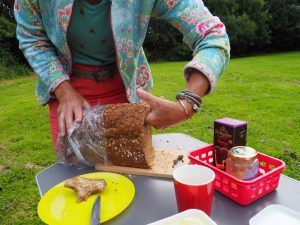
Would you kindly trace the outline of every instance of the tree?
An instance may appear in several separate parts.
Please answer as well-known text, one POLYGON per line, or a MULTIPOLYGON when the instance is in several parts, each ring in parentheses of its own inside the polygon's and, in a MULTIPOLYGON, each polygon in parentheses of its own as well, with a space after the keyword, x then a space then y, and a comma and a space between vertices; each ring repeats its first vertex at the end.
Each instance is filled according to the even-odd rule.
POLYGON ((12 0, 0 0, 0 16, 5 17, 5 18, 13 20, 13 9, 14 1, 12 0))
MULTIPOLYGON (((232 51, 232 55, 247 54, 251 52, 262 52, 270 49, 275 50, 290 50, 299 49, 300 37, 300 5, 299 0, 204 0, 205 4, 213 14, 219 17, 225 24, 230 40, 232 51)), ((191 58, 192 52, 182 41, 182 36, 179 32, 164 21, 152 18, 150 22, 144 45, 145 52, 150 60, 187 60, 191 58)), ((13 8, 14 0, 0 0, 0 57, 6 56, 10 51, 10 54, 22 59, 22 55, 17 47, 18 43, 15 36, 15 24, 13 16, 13 8)))
POLYGON ((270 44, 270 30, 267 23, 270 18, 270 16, 266 7, 263 0, 206 0, 205 2, 208 7, 213 14, 218 16, 224 22, 228 32, 231 44, 233 54, 243 54, 249 51, 256 51, 270 44))
POLYGON ((19 44, 16 38, 16 25, 13 14, 13 10, 14 0, 0 0, 0 59, 1 63, 6 65, 9 66, 13 65, 17 62, 19 62, 23 64, 27 64, 27 62, 24 57, 22 52, 20 51, 18 46, 19 44))
POLYGON ((147 56, 150 61, 157 60, 171 60, 169 61, 187 60, 192 57, 192 52, 187 45, 183 44, 183 38, 182 34, 173 27, 163 20, 154 18, 151 18, 147 32, 147 35, 143 46, 147 55, 147 56), (168 32, 161 32, 166 31, 168 32))
MULTIPOLYGON (((271 32, 268 23, 271 18, 267 8, 263 0, 204 0, 205 4, 212 13, 220 18, 225 25, 229 36, 233 55, 242 54, 246 54, 251 51, 260 52, 271 43, 271 32)), ((186 46, 182 44, 182 37, 175 29, 171 29, 163 23, 153 20, 150 25, 145 44, 146 52, 151 56, 150 59, 157 57, 166 59, 170 59, 170 55, 166 58, 167 54, 169 54, 171 49, 172 55, 182 59, 188 59, 190 53, 186 46), (161 30, 168 30, 168 32, 160 33, 161 30)))
POLYGON ((271 35, 272 44, 271 48, 275 49, 286 50, 291 50, 300 49, 299 45, 300 41, 300 4, 299 0, 267 0, 267 6, 273 19, 268 23, 272 31, 272 37, 271 35))
POLYGON ((2 64, 9 65, 13 65, 15 62, 15 58, 13 53, 12 52, 13 47, 13 43, 16 44, 15 40, 15 31, 16 27, 15 23, 12 22, 3 17, 0 17, 0 58, 2 62, 2 64))

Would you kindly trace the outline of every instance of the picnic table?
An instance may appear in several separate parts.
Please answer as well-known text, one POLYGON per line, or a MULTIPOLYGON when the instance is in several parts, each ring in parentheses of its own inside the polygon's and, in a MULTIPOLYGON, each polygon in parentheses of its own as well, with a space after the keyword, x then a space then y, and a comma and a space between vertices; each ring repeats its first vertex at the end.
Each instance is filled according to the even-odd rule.
MULTIPOLYGON (((134 183, 136 190, 135 196, 133 201, 127 209, 119 215, 103 224, 108 225, 140 225, 147 224, 167 217, 178 213, 177 208, 175 194, 172 179, 125 174, 134 183)), ((276 190, 247 206, 242 206, 223 195, 215 191, 212 209, 211 217, 218 225, 248 225, 250 218, 267 206, 271 204, 279 204, 290 208, 296 211, 300 212, 300 182, 281 174, 278 187, 276 190)), ((41 197, 50 189, 57 184, 71 177, 82 174, 96 172, 93 167, 84 168, 77 166, 68 166, 59 162, 39 172, 36 176, 36 181, 41 197)), ((178 133, 165 134, 153 135, 153 143, 154 147, 162 149, 180 149, 188 151, 194 150, 208 145, 208 144, 184 134, 178 133)))

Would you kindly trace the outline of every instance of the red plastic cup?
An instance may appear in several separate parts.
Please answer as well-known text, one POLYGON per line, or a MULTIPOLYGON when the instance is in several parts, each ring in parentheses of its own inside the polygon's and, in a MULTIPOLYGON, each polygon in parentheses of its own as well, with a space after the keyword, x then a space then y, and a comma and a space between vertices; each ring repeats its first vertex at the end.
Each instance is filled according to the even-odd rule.
POLYGON ((214 171, 207 167, 198 165, 185 165, 176 169, 173 173, 173 177, 174 185, 176 196, 178 211, 180 212, 184 211, 188 209, 198 209, 204 211, 209 217, 210 215, 212 206, 212 202, 214 193, 214 185, 215 175, 214 171))

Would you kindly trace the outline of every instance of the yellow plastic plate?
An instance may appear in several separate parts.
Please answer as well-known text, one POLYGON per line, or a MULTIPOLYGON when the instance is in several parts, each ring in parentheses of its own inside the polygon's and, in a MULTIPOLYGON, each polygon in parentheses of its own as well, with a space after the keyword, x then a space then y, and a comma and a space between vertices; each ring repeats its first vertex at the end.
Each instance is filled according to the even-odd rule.
MULTIPOLYGON (((74 190, 64 187, 65 180, 49 190, 41 199, 38 205, 38 214, 42 221, 50 225, 89 225, 91 213, 94 201, 99 194, 95 194, 91 196, 85 201, 77 204, 77 195, 74 190)), ((97 172, 81 175, 79 175, 86 178, 97 179, 102 178, 108 183, 104 191, 100 193, 101 198, 100 215, 100 221, 104 222, 114 217, 126 209, 133 199, 135 194, 135 189, 133 183, 126 177, 118 174, 106 172, 97 172)))

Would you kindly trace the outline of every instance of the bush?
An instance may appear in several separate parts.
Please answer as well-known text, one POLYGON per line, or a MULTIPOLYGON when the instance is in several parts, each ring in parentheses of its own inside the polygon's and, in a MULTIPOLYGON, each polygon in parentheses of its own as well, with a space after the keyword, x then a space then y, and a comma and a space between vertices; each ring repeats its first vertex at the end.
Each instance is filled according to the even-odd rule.
MULTIPOLYGON (((274 51, 300 49, 299 45, 300 39, 300 7, 299 0, 204 0, 205 4, 213 14, 219 17, 224 23, 228 32, 232 49, 231 52, 232 55, 248 54, 252 52, 263 52, 270 49, 274 51)), ((162 20, 151 19, 144 44, 144 48, 148 58, 151 61, 159 61, 166 60, 170 61, 187 60, 192 57, 192 52, 186 45, 182 43, 182 35, 174 28, 162 20)), ((17 60, 26 63, 22 53, 18 48, 18 42, 15 37, 15 24, 12 11, 14 0, 0 0, 0 58, 6 66, 17 60)))
POLYGON ((267 0, 267 6, 269 10, 272 17, 272 20, 269 21, 269 25, 272 31, 272 36, 271 34, 272 41, 272 45, 270 46, 272 49, 285 50, 291 50, 300 49, 299 45, 300 39, 300 4, 299 0, 267 0))
POLYGON ((1 62, 0 63, 0 81, 3 80, 5 80, 15 78, 20 76, 24 76, 29 74, 29 70, 28 67, 23 66, 18 64, 14 64, 9 66, 5 65, 1 62))
POLYGON ((182 42, 183 37, 182 34, 169 24, 163 20, 154 18, 151 18, 147 32, 147 35, 143 46, 145 50, 147 57, 150 61, 159 61, 163 60, 174 61, 183 60, 191 58, 192 54, 191 50, 184 44, 182 42), (163 31, 169 31, 167 32, 161 32, 163 31))
POLYGON ((0 80, 13 78, 17 76, 24 75, 28 73, 28 68, 24 65, 20 65, 23 58, 23 56, 21 52, 18 48, 18 43, 15 36, 16 24, 8 19, 4 18, 5 17, 0 17, 0 80))
POLYGON ((233 55, 236 55, 248 53, 251 51, 261 51, 263 47, 269 46, 271 37, 269 27, 267 23, 271 18, 267 9, 265 6, 264 1, 260 0, 208 0, 204 2, 213 14, 219 17, 225 25, 229 36, 233 55))
MULTIPOLYGON (((231 53, 234 55, 246 54, 252 51, 257 52, 261 51, 269 45, 271 40, 271 34, 268 23, 271 18, 263 0, 206 0, 205 3, 213 15, 218 16, 224 22, 229 36, 232 49, 231 53)), ((182 44, 182 36, 179 32, 164 21, 153 18, 150 22, 144 46, 148 57, 151 60, 167 60, 171 61, 176 60, 186 60, 190 59, 192 54, 188 47, 182 44)))
POLYGON ((16 25, 5 18, 4 17, 0 17, 0 56, 2 63, 3 64, 8 66, 9 65, 14 64, 16 59, 13 55, 12 50, 12 44, 14 41, 15 37, 15 33, 16 25))
POLYGON ((9 19, 13 20, 13 10, 14 0, 1 0, 0 3, 0 15, 3 17, 9 18, 9 19))

